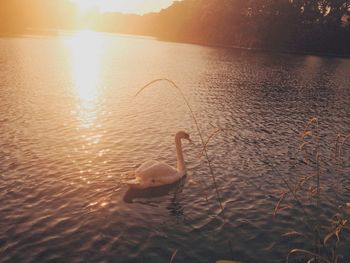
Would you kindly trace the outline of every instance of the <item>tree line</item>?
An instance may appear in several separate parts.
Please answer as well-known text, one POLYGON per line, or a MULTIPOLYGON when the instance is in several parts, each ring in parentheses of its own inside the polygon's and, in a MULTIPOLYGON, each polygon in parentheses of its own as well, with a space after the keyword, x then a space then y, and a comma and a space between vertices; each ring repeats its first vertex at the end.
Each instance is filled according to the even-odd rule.
POLYGON ((350 0, 345 0, 186 0, 179 2, 175 2, 169 9, 162 10, 159 14, 149 15, 149 19, 153 18, 152 34, 167 39, 196 42, 217 45, 215 44, 252 48, 311 52, 332 53, 344 55, 350 55, 350 0))
POLYGON ((292 51, 329 53, 343 55, 350 55, 350 0, 190 0, 176 1, 171 6, 156 13, 151 13, 144 15, 132 15, 116 13, 99 13, 96 9, 81 15, 71 0, 0 0, 0 32, 9 32, 20 31, 26 28, 49 28, 72 29, 84 26, 101 31, 148 35, 167 40, 199 43, 204 44, 292 51))
POLYGON ((76 16, 77 12, 76 7, 71 0, 0 0, 0 33, 21 33, 28 29, 65 29, 72 28, 76 23, 76 16))

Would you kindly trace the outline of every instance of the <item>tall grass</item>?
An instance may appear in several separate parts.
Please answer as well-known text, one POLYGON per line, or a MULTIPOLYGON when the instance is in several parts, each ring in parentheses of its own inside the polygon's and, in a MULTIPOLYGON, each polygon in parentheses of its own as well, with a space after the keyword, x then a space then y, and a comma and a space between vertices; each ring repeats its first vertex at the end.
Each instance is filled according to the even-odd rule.
MULTIPOLYGON (((327 195, 324 191, 324 187, 322 184, 322 166, 328 166, 332 164, 336 168, 335 172, 339 171, 338 167, 345 164, 342 159, 344 147, 350 136, 337 135, 336 141, 332 156, 327 157, 327 153, 321 151, 321 140, 319 126, 319 122, 317 118, 311 118, 307 123, 301 136, 301 140, 299 152, 302 156, 300 161, 312 169, 313 173, 306 175, 297 175, 294 185, 286 178, 273 166, 274 171, 281 179, 287 190, 282 192, 274 210, 274 216, 277 216, 278 212, 283 208, 282 203, 288 203, 287 207, 293 206, 301 209, 303 214, 308 219, 303 221, 306 227, 309 229, 310 233, 300 233, 296 231, 291 231, 291 236, 302 236, 312 245, 313 249, 312 251, 301 248, 295 248, 289 251, 285 261, 288 263, 292 254, 302 254, 308 258, 308 262, 315 262, 338 263, 342 257, 338 252, 338 248, 343 240, 341 235, 348 223, 349 217, 345 210, 349 204, 342 204, 338 206, 338 202, 341 203, 341 200, 336 200, 337 212, 333 217, 329 219, 331 225, 323 225, 318 218, 312 218, 314 215, 306 209, 306 205, 313 204, 318 214, 322 208, 321 198, 328 199, 327 195), (291 204, 290 199, 295 201, 291 204), (290 195, 291 198, 287 200, 290 195)), ((339 192, 339 178, 335 174, 335 179, 337 180, 335 192, 337 197, 339 192)))
MULTIPOLYGON (((350 219, 345 210, 350 208, 350 203, 342 204, 336 208, 338 212, 330 220, 330 225, 321 225, 318 219, 313 218, 314 216, 307 207, 312 204, 319 213, 322 204, 321 201, 324 196, 322 181, 322 166, 332 164, 335 169, 335 174, 336 186, 334 190, 337 195, 340 191, 340 186, 338 172, 345 163, 344 158, 344 148, 350 139, 350 135, 343 135, 337 134, 332 157, 327 159, 326 154, 321 151, 321 140, 319 128, 319 120, 316 118, 310 118, 306 124, 302 133, 300 142, 298 155, 302 154, 302 158, 297 160, 293 165, 294 168, 300 162, 313 170, 312 174, 298 175, 292 180, 279 171, 276 166, 263 154, 264 162, 282 181, 285 189, 279 189, 280 194, 272 215, 276 218, 281 211, 289 208, 294 207, 300 210, 305 220, 300 220, 308 230, 308 233, 304 233, 294 230, 286 232, 281 236, 298 237, 303 237, 313 248, 311 251, 304 248, 294 248, 290 250, 286 257, 286 262, 288 263, 291 257, 296 254, 301 254, 305 256, 309 262, 339 263, 342 256, 338 254, 338 248, 343 240, 341 236, 350 219)), ((205 156, 209 169, 218 201, 222 211, 223 208, 217 181, 212 164, 207 151, 207 146, 211 139, 222 130, 216 127, 215 131, 211 134, 205 140, 194 112, 188 100, 178 85, 172 80, 165 78, 153 80, 145 85, 137 92, 135 96, 139 95, 146 89, 159 82, 167 82, 170 86, 178 91, 186 105, 194 122, 198 134, 201 142, 202 149, 199 157, 205 156)), ((172 254, 170 262, 174 260, 177 250, 172 254)))

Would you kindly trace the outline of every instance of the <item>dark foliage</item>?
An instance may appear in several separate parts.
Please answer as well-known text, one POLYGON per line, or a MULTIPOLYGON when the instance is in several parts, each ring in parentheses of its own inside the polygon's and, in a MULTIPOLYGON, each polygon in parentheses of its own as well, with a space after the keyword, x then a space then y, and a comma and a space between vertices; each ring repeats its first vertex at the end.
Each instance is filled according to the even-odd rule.
POLYGON ((212 45, 218 45, 275 50, 350 55, 350 0, 190 0, 176 1, 172 6, 157 13, 152 13, 141 16, 116 13, 98 13, 95 9, 83 15, 79 14, 70 0, 0 0, 0 32, 19 32, 28 28, 43 29, 54 28, 69 29, 83 26, 102 31, 148 35, 168 40, 191 42, 212 45))
POLYGON ((203 43, 208 44, 279 50, 330 53, 344 55, 350 55, 350 27, 349 23, 350 11, 350 0, 344 0, 185 0, 181 2, 177 2, 170 7, 153 16, 158 16, 154 25, 151 34, 165 39, 203 43))

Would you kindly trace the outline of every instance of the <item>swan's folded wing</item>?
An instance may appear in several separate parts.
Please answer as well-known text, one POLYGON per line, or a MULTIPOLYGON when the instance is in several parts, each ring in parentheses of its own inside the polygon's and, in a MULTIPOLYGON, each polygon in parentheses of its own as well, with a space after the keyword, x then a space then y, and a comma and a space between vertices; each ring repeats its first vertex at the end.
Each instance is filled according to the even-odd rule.
POLYGON ((136 176, 149 168, 150 167, 151 167, 160 162, 158 162, 154 160, 151 160, 147 161, 142 164, 135 170, 135 174, 136 176))
POLYGON ((165 185, 172 184, 176 182, 181 179, 181 177, 179 173, 175 173, 171 175, 168 175, 156 178, 156 183, 160 185, 165 185))
POLYGON ((176 175, 178 172, 176 169, 164 163, 163 163, 158 162, 144 170, 140 171, 140 173, 136 173, 135 175, 136 177, 141 179, 142 180, 153 179, 169 177, 176 175))
POLYGON ((168 165, 167 164, 154 161, 150 161, 140 166, 140 168, 135 171, 135 179, 126 182, 131 188, 138 189, 143 189, 149 187, 154 187, 166 185, 171 184, 181 179, 181 175, 175 168, 168 165))
POLYGON ((160 163, 158 164, 156 169, 157 171, 157 175, 159 175, 161 177, 176 176, 174 175, 178 174, 178 170, 173 167, 168 165, 164 163, 160 163))

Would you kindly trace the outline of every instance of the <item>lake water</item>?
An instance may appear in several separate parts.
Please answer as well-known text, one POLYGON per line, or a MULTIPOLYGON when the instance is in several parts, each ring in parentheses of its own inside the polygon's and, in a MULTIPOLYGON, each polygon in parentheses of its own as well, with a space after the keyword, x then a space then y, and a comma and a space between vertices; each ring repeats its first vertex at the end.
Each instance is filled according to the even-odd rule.
MULTIPOLYGON (((313 249, 311 224, 316 221, 328 227, 340 204, 350 201, 350 150, 346 142, 342 151, 342 165, 334 166, 330 161, 337 134, 350 134, 350 60, 346 59, 235 50, 163 42, 147 38, 83 32, 44 37, 26 36, 0 39, 0 262, 168 262, 175 251, 174 262, 214 262, 219 259, 233 259, 245 262, 284 262, 289 251, 294 248, 313 249), (155 159, 172 164, 176 162, 174 136, 178 130, 187 130, 191 135, 195 144, 183 143, 188 175, 180 184, 150 192, 129 193, 125 184, 139 164, 149 159, 155 159), (294 184, 298 176, 314 174, 312 164, 304 164, 302 153, 298 153, 306 123, 312 117, 318 117, 319 150, 323 161, 320 166, 321 197, 318 206, 304 194, 300 194, 306 204, 303 209, 289 197, 282 205, 292 205, 273 216, 281 190, 287 188, 281 176, 294 184), (178 91, 165 82, 158 82, 135 98, 136 93, 143 85, 157 78, 168 78, 177 83, 189 101, 205 140, 218 128, 223 129, 208 143, 208 153, 211 160, 223 208, 219 204, 207 163, 200 155, 201 146, 194 122, 178 91), (307 237, 286 235, 289 231, 302 231, 307 237)), ((349 227, 342 232, 338 253, 344 255, 344 262, 350 262, 349 227)), ((291 262, 304 262, 300 255, 291 257, 291 262)), ((323 228, 320 239, 328 230, 323 228)))

